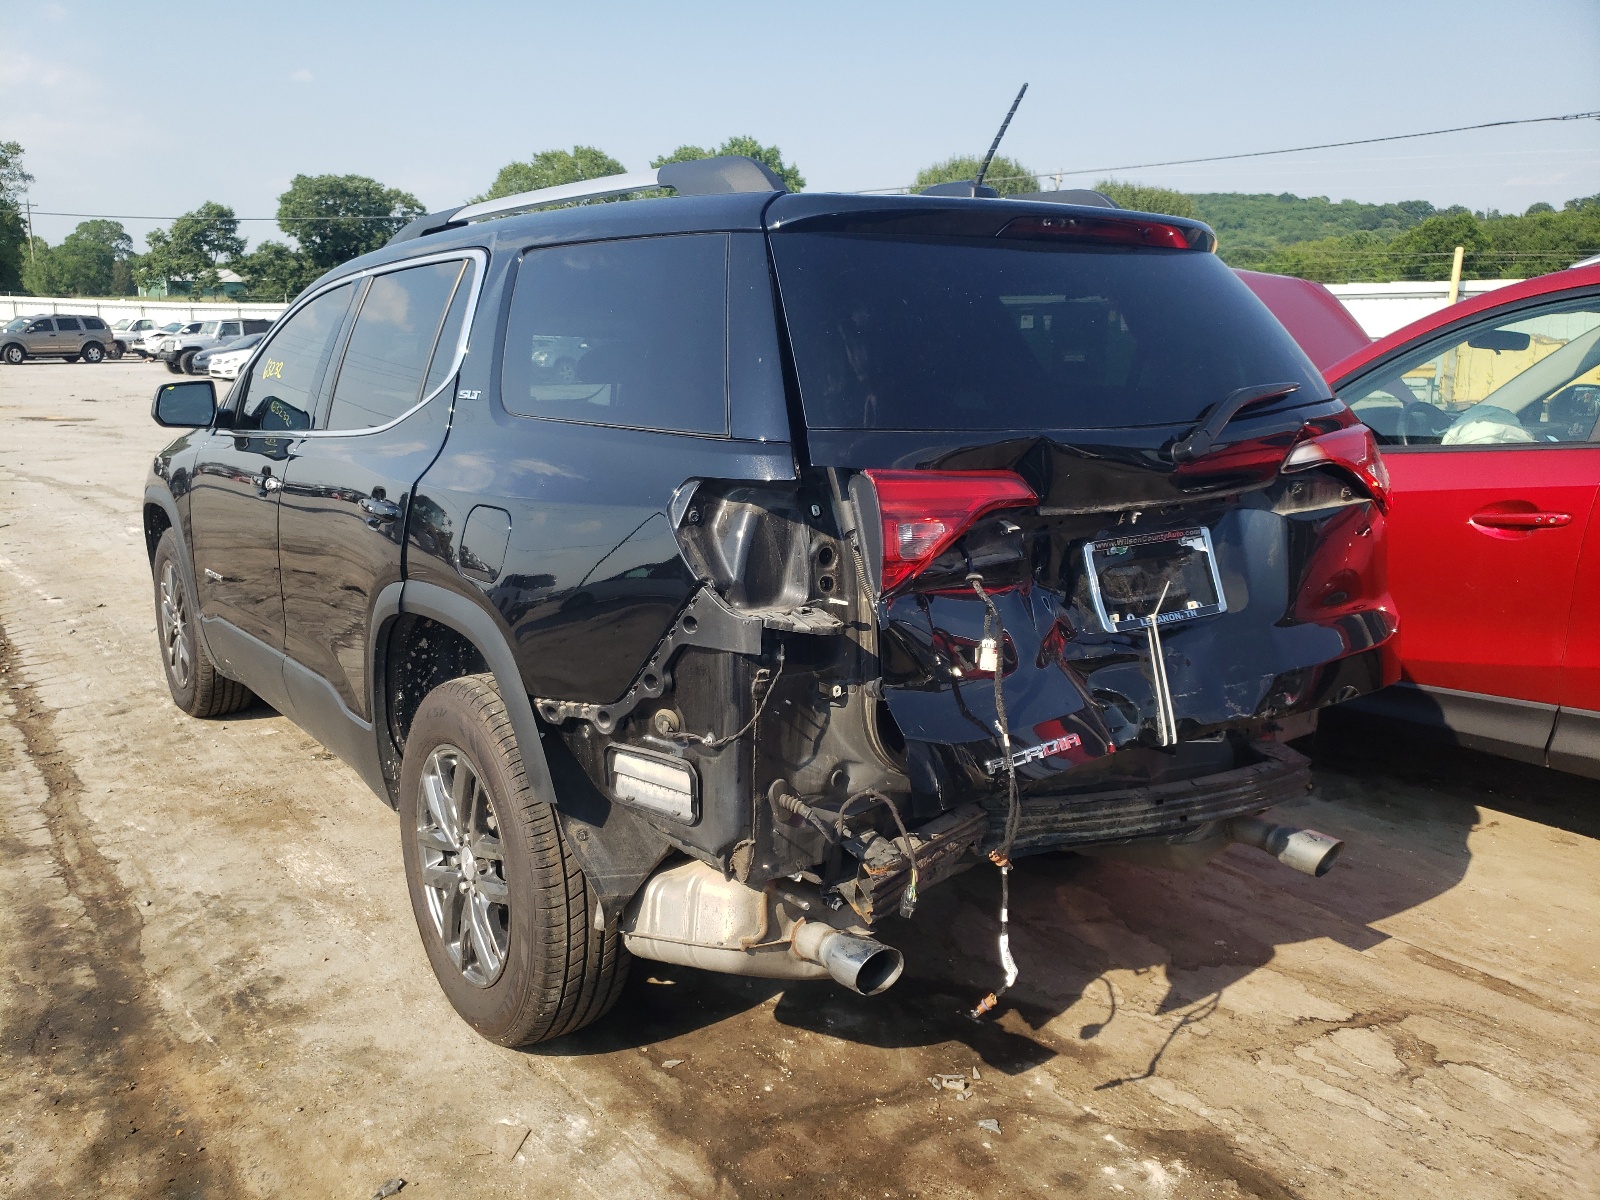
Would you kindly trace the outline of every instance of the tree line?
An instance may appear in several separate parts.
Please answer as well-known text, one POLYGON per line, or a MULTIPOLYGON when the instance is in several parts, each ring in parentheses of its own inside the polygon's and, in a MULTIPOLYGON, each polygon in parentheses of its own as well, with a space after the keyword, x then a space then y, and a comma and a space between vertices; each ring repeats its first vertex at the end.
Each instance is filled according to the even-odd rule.
MULTIPOLYGON (((85 220, 57 246, 27 235, 20 200, 33 178, 23 169, 21 145, 0 141, 0 292, 24 290, 39 295, 130 296, 138 285, 182 279, 198 294, 215 293, 224 268, 240 275, 252 299, 289 299, 325 271, 383 245, 394 232, 425 211, 416 196, 361 175, 296 175, 278 201, 276 223, 288 241, 265 240, 248 252, 233 208, 210 200, 147 236, 147 249, 139 254, 122 224, 110 219, 85 220)), ((1422 200, 1375 204, 1281 195, 1185 192, 1107 178, 1094 186, 1124 208, 1203 219, 1219 233, 1219 254, 1232 266, 1334 282, 1441 278, 1448 273, 1454 246, 1465 247, 1465 278, 1520 278, 1559 269, 1600 250, 1600 195, 1570 199, 1560 209, 1543 202, 1518 215, 1472 211, 1460 206, 1440 209, 1422 200)), ((625 172, 623 164, 599 148, 577 144, 570 149, 546 149, 502 167, 478 201, 625 172)), ((719 155, 749 155, 772 169, 794 192, 805 188, 804 175, 776 147, 738 135, 712 148, 686 144, 651 161, 651 167, 719 155)), ((997 155, 984 180, 1004 196, 1040 191, 1040 177, 1015 159, 997 155)), ((974 177, 981 162, 975 155, 956 155, 921 169, 907 191, 974 177)))

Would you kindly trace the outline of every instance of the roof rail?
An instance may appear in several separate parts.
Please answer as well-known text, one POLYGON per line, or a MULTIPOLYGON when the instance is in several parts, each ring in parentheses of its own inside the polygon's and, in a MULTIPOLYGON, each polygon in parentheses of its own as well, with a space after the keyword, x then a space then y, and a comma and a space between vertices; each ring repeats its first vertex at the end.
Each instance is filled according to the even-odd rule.
POLYGON ((608 176, 516 194, 423 216, 403 227, 388 240, 390 245, 480 220, 492 219, 532 210, 579 201, 600 199, 668 187, 682 196, 788 191, 781 178, 760 162, 744 156, 719 156, 711 158, 666 164, 652 171, 608 176))

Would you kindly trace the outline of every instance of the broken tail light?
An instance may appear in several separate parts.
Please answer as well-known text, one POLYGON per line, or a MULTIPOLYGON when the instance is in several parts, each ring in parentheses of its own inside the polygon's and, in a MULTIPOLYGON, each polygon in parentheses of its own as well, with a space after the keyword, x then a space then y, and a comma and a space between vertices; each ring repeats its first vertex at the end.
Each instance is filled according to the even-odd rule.
POLYGON ((1322 466, 1330 466, 1341 469, 1354 476, 1366 489, 1383 512, 1388 513, 1391 499, 1389 475, 1371 431, 1364 424, 1353 424, 1312 437, 1297 444, 1284 460, 1281 470, 1286 474, 1322 466))
POLYGON ((882 522, 882 588, 885 594, 915 576, 955 542, 981 517, 1000 509, 1032 506, 1038 502, 1034 491, 1013 471, 972 471, 948 472, 869 469, 864 472, 874 488, 882 522))

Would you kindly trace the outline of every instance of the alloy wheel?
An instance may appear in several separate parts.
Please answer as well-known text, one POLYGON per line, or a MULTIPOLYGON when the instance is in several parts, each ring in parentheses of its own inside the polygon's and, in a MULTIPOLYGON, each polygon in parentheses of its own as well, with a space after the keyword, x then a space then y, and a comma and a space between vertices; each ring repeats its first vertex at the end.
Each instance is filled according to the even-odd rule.
POLYGON ((468 982, 481 988, 495 983, 504 967, 509 944, 509 893, 504 874, 504 859, 498 824, 482 777, 463 751, 445 743, 431 753, 423 769, 420 782, 422 803, 418 805, 416 834, 427 908, 448 957, 468 982))
POLYGON ((161 635, 166 666, 172 679, 179 689, 189 688, 192 675, 192 664, 188 633, 188 615, 185 593, 173 562, 169 559, 163 564, 160 581, 160 611, 161 635))

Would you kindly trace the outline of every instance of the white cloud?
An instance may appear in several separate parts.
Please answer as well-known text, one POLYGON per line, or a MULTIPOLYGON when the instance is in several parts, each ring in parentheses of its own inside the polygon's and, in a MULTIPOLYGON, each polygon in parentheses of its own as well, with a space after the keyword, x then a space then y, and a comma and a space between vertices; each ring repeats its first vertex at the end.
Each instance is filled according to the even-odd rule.
POLYGON ((300 68, 291 73, 290 77, 291 81, 302 83, 308 83, 312 81, 314 77, 311 71, 306 68, 300 68))

